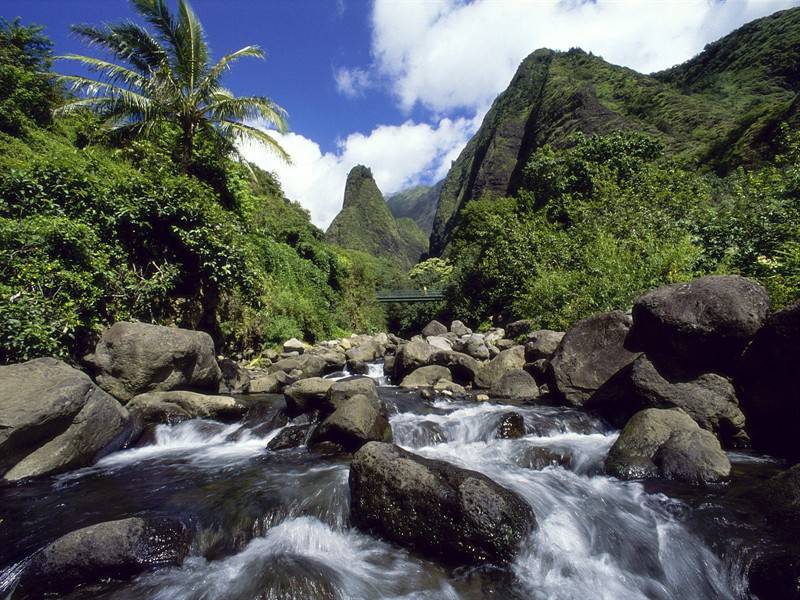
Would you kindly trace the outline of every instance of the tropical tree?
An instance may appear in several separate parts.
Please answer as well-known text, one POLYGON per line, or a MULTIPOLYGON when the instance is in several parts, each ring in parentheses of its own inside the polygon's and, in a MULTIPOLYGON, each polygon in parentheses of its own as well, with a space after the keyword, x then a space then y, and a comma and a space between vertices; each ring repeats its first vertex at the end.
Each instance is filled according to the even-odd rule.
POLYGON ((183 170, 187 171, 192 161, 194 139, 205 133, 212 139, 222 142, 225 148, 240 157, 235 143, 245 140, 254 140, 263 144, 288 161, 288 154, 272 136, 246 122, 259 119, 284 133, 287 127, 285 110, 265 96, 237 96, 220 85, 221 78, 235 60, 245 57, 264 58, 264 53, 259 47, 251 45, 224 56, 213 65, 202 26, 187 0, 178 0, 177 16, 172 14, 165 0, 131 0, 134 7, 154 31, 130 21, 105 26, 77 25, 71 29, 93 46, 101 47, 110 53, 116 62, 80 55, 70 54, 56 58, 80 62, 99 76, 95 78, 73 75, 57 75, 58 79, 82 94, 59 108, 59 112, 66 113, 82 108, 89 108, 101 115, 112 130, 146 136, 162 124, 178 126, 180 133, 180 160, 183 170))

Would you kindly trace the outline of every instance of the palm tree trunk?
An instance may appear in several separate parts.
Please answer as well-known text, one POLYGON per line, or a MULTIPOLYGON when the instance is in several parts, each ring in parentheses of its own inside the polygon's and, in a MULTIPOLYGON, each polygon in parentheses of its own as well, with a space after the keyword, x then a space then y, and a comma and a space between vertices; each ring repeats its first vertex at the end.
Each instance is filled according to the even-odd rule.
POLYGON ((182 138, 181 168, 184 173, 188 173, 191 162, 193 141, 193 128, 191 124, 184 124, 182 138))

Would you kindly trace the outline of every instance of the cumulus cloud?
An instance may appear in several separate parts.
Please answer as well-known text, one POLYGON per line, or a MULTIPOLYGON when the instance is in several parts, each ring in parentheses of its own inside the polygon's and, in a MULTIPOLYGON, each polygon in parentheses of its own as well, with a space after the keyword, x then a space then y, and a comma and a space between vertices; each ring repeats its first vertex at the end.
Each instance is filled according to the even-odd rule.
POLYGON ((506 87, 521 60, 535 49, 545 47, 560 50, 578 47, 602 56, 610 62, 645 72, 660 70, 691 58, 707 44, 748 21, 797 4, 797 0, 683 0, 679 2, 654 2, 650 0, 608 1, 553 0, 521 0, 502 2, 491 0, 430 0, 426 2, 398 2, 394 0, 375 0, 372 18, 372 49, 377 69, 389 79, 402 107, 408 110, 418 103, 439 114, 457 107, 474 109, 488 103, 506 87))
POLYGON ((364 69, 354 68, 339 68, 334 73, 334 77, 338 91, 346 96, 351 98, 363 95, 364 91, 371 87, 372 83, 368 71, 364 69))
POLYGON ((310 211, 313 223, 325 229, 341 208, 346 178, 350 169, 357 164, 363 164, 371 168, 381 192, 391 193, 422 182, 434 181, 443 177, 450 165, 479 125, 483 115, 482 111, 472 119, 461 118, 457 119, 441 118, 432 124, 407 121, 399 125, 380 125, 367 134, 354 133, 339 142, 336 151, 323 153, 315 141, 295 133, 282 134, 270 131, 292 158, 292 164, 287 165, 262 146, 252 143, 244 144, 241 149, 247 159, 262 168, 275 173, 288 197, 299 202, 310 211))

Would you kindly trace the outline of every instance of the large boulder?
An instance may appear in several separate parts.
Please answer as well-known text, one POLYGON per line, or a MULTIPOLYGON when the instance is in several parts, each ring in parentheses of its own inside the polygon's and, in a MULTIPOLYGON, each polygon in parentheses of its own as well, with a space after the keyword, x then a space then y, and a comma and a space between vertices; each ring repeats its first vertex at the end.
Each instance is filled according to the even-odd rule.
POLYGON ((525 346, 525 356, 527 362, 534 362, 540 359, 550 359, 555 353, 565 334, 564 332, 549 330, 538 330, 528 334, 528 340, 525 346))
POLYGON ((431 387, 441 380, 452 381, 452 376, 448 368, 436 365, 430 365, 417 369, 405 377, 399 385, 399 387, 408 388, 427 387, 431 387))
POLYGON ((502 351, 496 357, 482 365, 475 379, 475 386, 488 389, 507 373, 518 370, 523 368, 525 364, 524 346, 518 345, 502 351))
POLYGON ((490 389, 489 396, 496 398, 509 399, 519 401, 532 401, 539 397, 539 389, 537 383, 531 375, 522 369, 515 369, 504 374, 500 379, 496 380, 490 389))
POLYGON ((312 427, 312 424, 305 424, 303 425, 295 425, 284 428, 267 443, 267 449, 274 451, 278 451, 296 448, 304 444, 312 427))
POLYGON ((440 322, 436 320, 432 320, 422 329, 421 333, 424 337, 435 336, 443 336, 448 333, 448 329, 445 325, 440 322))
POLYGON ((45 594, 59 594, 68 593, 80 585, 93 584, 107 579, 122 580, 129 579, 145 571, 181 564, 189 551, 190 533, 180 522, 165 518, 146 519, 136 517, 101 523, 74 531, 59 538, 35 554, 20 576, 18 592, 28 597, 40 597, 45 594))
POLYGON ((312 433, 310 444, 317 444, 324 441, 340 446, 345 452, 354 452, 366 443, 372 441, 390 442, 392 438, 392 432, 384 408, 379 400, 362 394, 358 394, 343 401, 334 412, 323 421, 312 433))
POLYGON ((454 334, 459 337, 472 334, 472 330, 465 325, 462 321, 458 320, 453 320, 450 327, 450 332, 454 334))
POLYGON ((341 404, 348 399, 357 395, 363 395, 376 400, 378 400, 377 387, 373 379, 366 377, 351 377, 342 380, 336 381, 329 389, 325 400, 320 407, 324 414, 329 414, 338 409, 341 404))
POLYGON ((139 395, 133 398, 126 407, 134 420, 138 423, 144 424, 175 423, 194 418, 204 418, 225 421, 235 421, 244 417, 247 410, 245 406, 228 396, 214 396, 179 390, 166 392, 152 392, 139 395))
POLYGON ((453 345, 451 341, 447 338, 440 336, 429 336, 427 339, 428 344, 429 344, 437 350, 444 350, 448 351, 453 349, 453 345))
POLYGON ((606 470, 610 474, 623 479, 631 479, 657 477, 679 480, 697 484, 722 481, 729 476, 731 466, 716 437, 710 432, 700 428, 690 416, 679 408, 669 409, 647 409, 635 414, 627 424, 610 450, 606 460, 606 470))
POLYGON ((218 361, 221 373, 221 380, 219 386, 219 393, 224 394, 247 394, 250 390, 250 375, 248 371, 235 361, 227 358, 218 361))
POLYGON ((282 349, 284 353, 297 352, 299 356, 299 354, 303 354, 306 350, 307 346, 304 342, 296 338, 292 338, 284 342, 282 349))
POLYGON ((258 393, 279 393, 288 385, 294 382, 296 379, 284 371, 280 370, 275 372, 251 377, 249 393, 253 394, 258 393))
POLYGON ((744 354, 735 378, 740 391, 740 400, 748 421, 748 429, 755 448, 794 460, 800 460, 800 374, 797 370, 800 354, 800 302, 770 316, 764 326, 759 330, 744 354))
POLYGON ((569 405, 576 406, 586 405, 594 393, 610 380, 615 374, 638 357, 639 353, 630 351, 627 338, 632 324, 631 316, 619 311, 612 311, 591 316, 578 322, 566 332, 550 362, 550 373, 553 386, 552 390, 557 398, 569 405))
POLYGON ((484 336, 480 334, 473 334, 468 336, 462 343, 461 351, 466 354, 478 360, 486 360, 490 358, 490 352, 484 336))
POLYGON ((355 454, 350 470, 351 520, 359 528, 376 533, 419 552, 456 564, 478 565, 483 563, 504 564, 512 561, 520 546, 537 524, 531 507, 516 493, 501 486, 482 474, 457 467, 444 461, 425 459, 390 444, 368 443, 355 454))
POLYGON ((330 388, 334 385, 334 381, 318 377, 312 377, 295 382, 283 389, 288 414, 294 416, 314 410, 321 409, 328 395, 330 388))
POLYGON ((181 389, 218 392, 221 373, 215 358, 214 344, 210 336, 204 332, 135 322, 119 322, 103 332, 93 354, 88 355, 83 361, 93 370, 98 385, 124 403, 139 394, 151 391, 166 391, 181 389))
POLYGON ((120 448, 127 442, 132 428, 128 411, 115 399, 95 385, 87 375, 54 358, 41 358, 22 363, 0 367, 0 474, 7 480, 57 473, 89 465, 104 454, 120 448))
POLYGON ((430 358, 436 350, 426 342, 421 340, 412 340, 412 341, 399 347, 395 357, 394 366, 394 380, 399 381, 409 373, 420 367, 425 366, 429 363, 430 358))
POLYGON ((382 344, 377 341, 370 339, 346 351, 347 364, 352 372, 361 373, 366 373, 366 364, 382 358, 385 350, 385 344, 382 344))
POLYGON ((769 298, 765 289, 756 281, 739 276, 707 276, 689 282, 663 286, 640 297, 633 306, 634 334, 636 345, 650 354, 662 356, 700 371, 713 371, 732 372, 744 348, 763 324, 769 309, 769 298))
POLYGON ((474 381, 481 369, 481 363, 469 356, 465 354, 453 351, 438 351, 431 356, 429 360, 433 364, 448 368, 452 375, 454 381, 463 385, 469 385, 474 381))
POLYGON ((745 447, 749 445, 749 439, 745 429, 745 416, 740 409, 733 384, 725 377, 715 373, 687 374, 670 364, 655 363, 645 356, 640 356, 630 365, 627 377, 623 377, 614 401, 599 408, 610 418, 628 418, 640 410, 647 408, 681 408, 703 428, 714 433, 728 447, 745 447))

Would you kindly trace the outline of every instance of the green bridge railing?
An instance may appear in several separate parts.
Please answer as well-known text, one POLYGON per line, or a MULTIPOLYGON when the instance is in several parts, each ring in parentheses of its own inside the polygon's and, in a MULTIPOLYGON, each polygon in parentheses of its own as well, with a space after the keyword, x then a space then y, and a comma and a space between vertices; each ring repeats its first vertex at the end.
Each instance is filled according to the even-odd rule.
POLYGON ((416 290, 418 289, 396 289, 394 290, 381 290, 377 291, 376 298, 379 303, 403 303, 436 301, 444 299, 444 294, 442 290, 436 289, 416 290))

